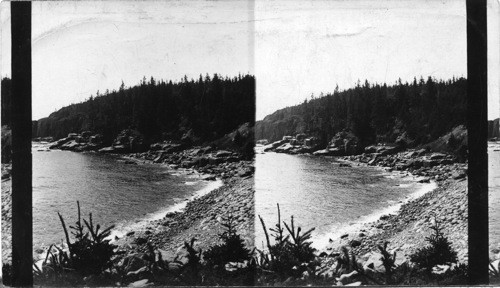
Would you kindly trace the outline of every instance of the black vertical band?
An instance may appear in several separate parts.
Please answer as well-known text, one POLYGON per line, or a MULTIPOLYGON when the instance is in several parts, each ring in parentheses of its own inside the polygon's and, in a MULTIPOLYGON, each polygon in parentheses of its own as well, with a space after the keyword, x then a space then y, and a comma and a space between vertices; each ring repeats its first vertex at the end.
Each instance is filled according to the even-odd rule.
POLYGON ((32 248, 32 166, 31 143, 31 37, 31 2, 27 1, 17 2, 11 2, 12 62, 12 134, 12 282, 13 286, 32 286, 33 282, 32 265, 33 265, 32 248))
POLYGON ((469 274, 470 284, 485 284, 489 282, 488 270, 489 260, 488 246, 489 241, 488 224, 488 168, 487 145, 487 37, 486 0, 466 0, 467 16, 467 69, 468 79, 467 83, 468 115, 467 125, 468 131, 468 146, 469 150, 468 165, 468 220, 469 274))

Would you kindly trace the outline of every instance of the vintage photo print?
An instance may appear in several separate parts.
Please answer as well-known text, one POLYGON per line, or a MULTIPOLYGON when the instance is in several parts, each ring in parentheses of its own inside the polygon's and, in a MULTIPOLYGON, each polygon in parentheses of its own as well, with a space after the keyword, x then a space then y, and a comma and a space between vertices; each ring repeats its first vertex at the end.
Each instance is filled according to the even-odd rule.
POLYGON ((1 221, 2 280, 4 285, 81 286, 256 286, 465 285, 473 283, 500 283, 500 209, 500 118, 499 53, 500 4, 494 0, 475 5, 464 0, 382 1, 193 0, 189 1, 44 1, 0 3, 1 33, 2 216, 1 221), (469 266, 483 256, 486 281, 469 266), (487 14, 487 42, 473 43, 486 21, 481 12, 487 14), (28 203, 32 213, 23 213, 20 203, 28 203), (471 104, 472 95, 476 95, 482 109, 471 104), (488 63, 476 62, 475 54, 486 57, 488 63), (470 243, 488 243, 476 250, 470 243), (487 74, 487 83, 476 80, 487 74))

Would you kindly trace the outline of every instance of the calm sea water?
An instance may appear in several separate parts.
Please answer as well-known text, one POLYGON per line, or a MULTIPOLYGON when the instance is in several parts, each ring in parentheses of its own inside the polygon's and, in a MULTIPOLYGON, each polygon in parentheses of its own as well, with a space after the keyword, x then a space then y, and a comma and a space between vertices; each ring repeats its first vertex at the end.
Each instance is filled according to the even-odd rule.
MULTIPOLYGON (((275 226, 277 219, 277 203, 280 204, 282 221, 290 222, 290 216, 294 215, 296 226, 300 225, 304 230, 315 227, 313 234, 314 246, 321 248, 327 244, 329 237, 336 240, 342 234, 353 229, 362 223, 375 220, 382 215, 395 212, 399 208, 400 202, 411 195, 422 194, 436 187, 435 183, 423 184, 415 183, 412 178, 399 176, 374 167, 339 167, 339 163, 332 158, 298 155, 290 155, 274 153, 257 154, 256 161, 256 214, 262 216, 268 228, 275 226)), ((259 249, 265 239, 260 222, 256 219, 256 243, 259 249)))
POLYGON ((489 143, 488 147, 489 169, 488 173, 489 177, 489 213, 490 249, 496 248, 500 248, 500 143, 492 144, 494 143, 489 143))
MULTIPOLYGON (((204 182, 196 175, 187 175, 173 171, 159 165, 148 164, 130 165, 113 156, 77 153, 64 151, 39 152, 35 145, 33 153, 34 248, 43 247, 51 243, 60 242, 64 237, 57 214, 62 213, 68 226, 76 221, 76 200, 80 201, 83 214, 93 213, 94 221, 102 226, 117 225, 114 234, 120 235, 144 221, 161 217, 168 211, 181 208, 183 202, 197 191, 208 191, 218 186, 219 182, 204 182)), ((409 195, 421 194, 433 188, 433 184, 417 184, 409 178, 403 178, 373 167, 338 167, 338 163, 332 158, 267 153, 256 155, 256 214, 263 217, 268 228, 275 225, 277 218, 276 202, 280 204, 282 219, 288 221, 293 214, 297 223, 304 229, 317 227, 313 234, 316 247, 324 246, 330 237, 334 239, 360 223, 373 220, 384 214, 396 211, 399 202, 409 195)), ((500 150, 500 145, 489 144, 490 244, 492 248, 500 247, 500 150)), ((264 239, 260 222, 256 218, 256 243, 260 246, 264 239)))
POLYGON ((38 146, 33 146, 33 221, 34 249, 55 243, 59 243, 65 237, 57 213, 62 214, 68 226, 73 224, 77 218, 77 208, 76 201, 79 200, 83 216, 87 217, 89 212, 93 213, 94 223, 100 223, 102 228, 113 224, 117 226, 113 234, 120 235, 144 221, 164 216, 167 211, 182 207, 183 202, 196 192, 207 191, 218 186, 220 182, 211 182, 201 181, 198 175, 194 174, 190 175, 183 174, 170 170, 166 167, 155 164, 140 164, 136 165, 126 164, 118 158, 113 156, 54 150, 50 152, 40 152, 38 146))

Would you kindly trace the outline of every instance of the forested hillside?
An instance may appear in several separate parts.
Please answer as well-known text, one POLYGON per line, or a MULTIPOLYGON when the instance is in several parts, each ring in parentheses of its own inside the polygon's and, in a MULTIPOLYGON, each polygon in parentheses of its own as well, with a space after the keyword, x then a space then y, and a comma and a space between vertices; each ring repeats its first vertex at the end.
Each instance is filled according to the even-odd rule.
POLYGON ((148 142, 166 139, 173 140, 184 138, 194 142, 203 142, 217 139, 234 130, 242 124, 247 122, 254 123, 255 107, 255 78, 250 75, 242 75, 232 78, 223 78, 219 75, 201 77, 197 80, 188 80, 186 76, 181 82, 159 81, 153 78, 148 81, 144 78, 139 85, 127 88, 122 84, 117 91, 108 91, 94 95, 84 102, 65 107, 45 118, 33 122, 33 137, 43 137, 52 136, 56 139, 66 137, 69 133, 87 131, 102 134, 106 143, 111 142, 121 130, 130 128, 139 131, 148 142))
POLYGON ((256 139, 266 139, 270 141, 276 141, 287 135, 294 135, 301 133, 318 137, 323 146, 338 132, 345 130, 351 130, 360 140, 362 145, 366 145, 377 142, 395 142, 398 138, 415 145, 431 142, 460 124, 465 125, 467 108, 466 95, 466 78, 461 78, 444 81, 437 81, 430 77, 426 80, 416 78, 410 83, 402 83, 400 79, 396 84, 389 86, 385 84, 371 84, 367 81, 362 85, 358 82, 355 88, 341 91, 337 88, 334 92, 304 101, 302 104, 279 110, 257 122, 255 127, 256 139))
POLYGON ((11 122, 11 79, 7 78, 3 78, 1 81, 1 126, 5 125, 10 126, 11 122))

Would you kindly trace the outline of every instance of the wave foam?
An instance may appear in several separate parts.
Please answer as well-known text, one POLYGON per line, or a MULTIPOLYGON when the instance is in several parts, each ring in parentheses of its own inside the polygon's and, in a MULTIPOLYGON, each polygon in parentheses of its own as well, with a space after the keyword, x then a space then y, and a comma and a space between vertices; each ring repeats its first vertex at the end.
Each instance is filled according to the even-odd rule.
POLYGON ((317 249, 321 250, 326 248, 329 243, 329 239, 338 240, 342 235, 356 232, 363 228, 364 225, 377 221, 382 215, 396 214, 400 210, 401 206, 426 194, 432 191, 438 187, 436 181, 424 184, 419 184, 422 186, 402 200, 395 203, 395 201, 390 201, 388 207, 375 211, 368 215, 362 217, 354 223, 344 223, 341 227, 335 226, 328 230, 332 232, 330 232, 315 236, 313 236, 313 246, 317 249), (391 204, 391 202, 396 204, 391 204))
POLYGON ((205 187, 197 191, 190 197, 188 199, 175 204, 160 210, 156 212, 150 213, 143 218, 139 219, 132 223, 130 221, 116 225, 116 227, 107 238, 114 242, 116 237, 121 238, 125 235, 130 231, 139 229, 151 221, 159 220, 164 218, 167 213, 176 212, 180 212, 187 206, 188 202, 205 195, 216 189, 220 188, 223 184, 222 180, 218 179, 216 181, 212 181, 208 183, 205 187))

